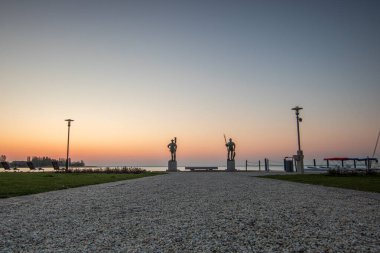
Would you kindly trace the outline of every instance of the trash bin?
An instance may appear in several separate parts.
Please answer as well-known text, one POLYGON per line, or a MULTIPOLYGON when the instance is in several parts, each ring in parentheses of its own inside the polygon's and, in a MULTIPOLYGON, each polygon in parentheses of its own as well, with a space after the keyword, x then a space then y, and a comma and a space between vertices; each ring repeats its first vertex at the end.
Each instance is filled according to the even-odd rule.
POLYGON ((284 170, 287 172, 291 172, 295 171, 293 169, 293 160, 290 160, 284 159, 284 170))

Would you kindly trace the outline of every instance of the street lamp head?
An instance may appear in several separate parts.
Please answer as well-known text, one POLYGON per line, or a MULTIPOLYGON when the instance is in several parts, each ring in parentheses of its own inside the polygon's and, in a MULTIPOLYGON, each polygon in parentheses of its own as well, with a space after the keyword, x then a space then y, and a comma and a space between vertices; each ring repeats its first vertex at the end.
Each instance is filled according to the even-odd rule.
POLYGON ((297 112, 299 112, 297 111, 304 109, 301 107, 297 106, 291 109, 294 110, 297 112))
POLYGON ((68 122, 68 126, 70 127, 71 126, 71 122, 75 120, 69 119, 64 120, 68 122))

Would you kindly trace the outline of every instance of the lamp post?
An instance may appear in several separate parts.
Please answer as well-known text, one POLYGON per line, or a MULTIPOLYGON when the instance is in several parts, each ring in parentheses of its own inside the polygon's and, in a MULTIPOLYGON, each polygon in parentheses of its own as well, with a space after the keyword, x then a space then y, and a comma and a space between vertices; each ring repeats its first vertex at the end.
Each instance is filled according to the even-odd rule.
POLYGON ((294 110, 296 115, 297 128, 298 144, 298 148, 297 155, 294 156, 294 158, 296 162, 296 166, 297 172, 301 172, 302 175, 304 172, 303 160, 304 156, 303 157, 303 152, 301 149, 300 136, 300 132, 299 123, 302 122, 302 118, 300 117, 299 116, 299 111, 303 109, 302 107, 297 106, 291 109, 294 110))
POLYGON ((68 133, 67 148, 67 152, 66 167, 66 171, 65 169, 66 173, 68 171, 69 163, 69 150, 70 134, 70 130, 71 122, 75 120, 69 119, 64 120, 68 122, 68 133))

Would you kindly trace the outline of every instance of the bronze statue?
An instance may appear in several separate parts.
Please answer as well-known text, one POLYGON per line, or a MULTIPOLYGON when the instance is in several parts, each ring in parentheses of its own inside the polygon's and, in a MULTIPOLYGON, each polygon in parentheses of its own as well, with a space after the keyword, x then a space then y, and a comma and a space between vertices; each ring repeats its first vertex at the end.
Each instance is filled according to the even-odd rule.
POLYGON ((231 161, 235 161, 234 160, 236 154, 235 150, 236 144, 231 140, 233 139, 229 138, 229 142, 227 144, 226 138, 224 135, 225 141, 225 145, 227 148, 227 153, 228 151, 227 156, 228 156, 227 159, 231 161))
POLYGON ((175 138, 171 140, 171 144, 170 142, 167 146, 169 149, 171 153, 171 160, 174 161, 176 160, 176 152, 177 148, 176 141, 176 137, 173 137, 175 138))

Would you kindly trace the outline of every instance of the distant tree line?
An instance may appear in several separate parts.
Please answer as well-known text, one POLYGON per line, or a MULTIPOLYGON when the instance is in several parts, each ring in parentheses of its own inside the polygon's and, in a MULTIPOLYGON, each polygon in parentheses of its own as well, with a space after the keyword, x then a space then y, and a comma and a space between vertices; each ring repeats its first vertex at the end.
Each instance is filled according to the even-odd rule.
MULTIPOLYGON (((57 159, 53 159, 49 157, 39 157, 33 156, 35 157, 27 157, 26 161, 14 161, 10 162, 10 166, 13 167, 27 167, 26 162, 30 161, 37 167, 51 167, 52 165, 52 161, 58 161, 59 166, 63 166, 63 168, 66 164, 66 159, 62 158, 57 159)), ((86 162, 82 161, 84 160, 71 162, 70 158, 69 161, 70 166, 79 167, 84 167, 86 162)), ((6 159, 7 159, 5 155, 1 155, 0 157, 0 161, 6 161, 6 159)))
POLYGON ((1 155, 0 158, 0 162, 5 162, 7 157, 5 155, 1 155))

